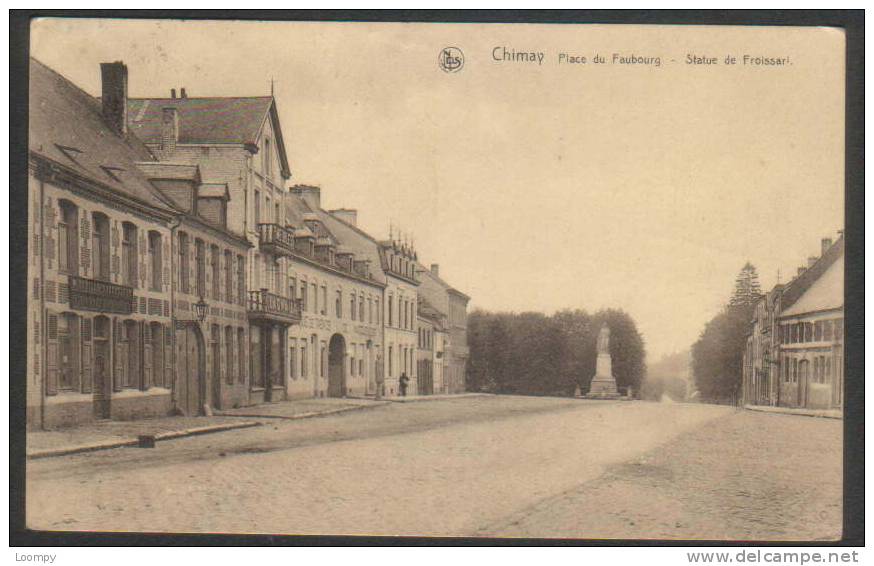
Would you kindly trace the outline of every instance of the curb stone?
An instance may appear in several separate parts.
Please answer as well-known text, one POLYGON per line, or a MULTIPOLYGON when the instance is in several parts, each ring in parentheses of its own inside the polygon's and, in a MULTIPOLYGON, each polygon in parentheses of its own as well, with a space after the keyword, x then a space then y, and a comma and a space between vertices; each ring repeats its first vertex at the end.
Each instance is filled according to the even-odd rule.
MULTIPOLYGON (((134 438, 88 444, 68 447, 35 451, 25 454, 28 460, 56 457, 123 447, 134 447, 140 444, 139 438, 134 438)), ((190 428, 177 431, 166 432, 153 435, 155 441, 169 440, 186 437, 260 426, 261 422, 248 421, 240 423, 231 423, 190 428)))
POLYGON ((314 411, 292 415, 275 415, 252 413, 241 414, 241 413, 232 414, 222 413, 216 413, 216 416, 231 417, 269 419, 286 420, 297 420, 324 416, 328 416, 341 413, 372 408, 387 405, 389 401, 381 401, 366 405, 360 405, 336 408, 323 411, 314 411))

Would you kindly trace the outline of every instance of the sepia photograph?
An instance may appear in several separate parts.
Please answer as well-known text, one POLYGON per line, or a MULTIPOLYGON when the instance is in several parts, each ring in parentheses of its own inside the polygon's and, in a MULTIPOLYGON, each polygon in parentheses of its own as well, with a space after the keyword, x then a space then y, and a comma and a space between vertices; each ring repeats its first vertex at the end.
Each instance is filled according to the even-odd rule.
POLYGON ((379 545, 379 537, 470 540, 667 541, 834 544, 847 538, 847 494, 865 486, 848 481, 846 446, 863 452, 863 424, 848 419, 847 406, 863 404, 863 354, 847 362, 865 300, 844 305, 851 280, 862 283, 863 265, 844 252, 865 244, 845 228, 851 198, 863 205, 862 185, 850 187, 848 151, 847 33, 830 25, 689 25, 598 23, 178 19, 169 17, 32 17, 28 26, 21 170, 12 238, 21 241, 20 329, 10 337, 25 372, 10 377, 20 385, 24 529, 39 533, 341 537, 379 545))

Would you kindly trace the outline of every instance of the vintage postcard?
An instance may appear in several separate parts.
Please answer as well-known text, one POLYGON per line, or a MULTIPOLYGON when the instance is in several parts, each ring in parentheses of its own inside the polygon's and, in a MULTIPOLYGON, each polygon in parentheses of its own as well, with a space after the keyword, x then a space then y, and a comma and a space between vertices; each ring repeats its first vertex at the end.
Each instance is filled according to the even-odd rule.
POLYGON ((35 532, 184 533, 622 540, 839 541, 844 534, 844 419, 851 383, 864 377, 846 366, 845 281, 845 31, 832 27, 767 26, 105 19, 49 17, 31 21, 28 69, 27 217, 26 353, 26 526, 35 532))

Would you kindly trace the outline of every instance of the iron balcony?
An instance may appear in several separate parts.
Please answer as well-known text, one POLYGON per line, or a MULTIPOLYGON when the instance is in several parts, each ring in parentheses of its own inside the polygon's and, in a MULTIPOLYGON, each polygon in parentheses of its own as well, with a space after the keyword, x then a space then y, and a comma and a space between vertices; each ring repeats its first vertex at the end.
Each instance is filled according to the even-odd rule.
POLYGON ((132 287, 115 284, 106 281, 86 278, 70 275, 69 280, 69 299, 70 307, 74 309, 122 314, 131 314, 134 309, 134 296, 132 287))
POLYGON ((248 303, 247 307, 249 321, 287 325, 300 324, 302 317, 302 307, 300 299, 292 299, 268 292, 266 288, 248 292, 248 303))

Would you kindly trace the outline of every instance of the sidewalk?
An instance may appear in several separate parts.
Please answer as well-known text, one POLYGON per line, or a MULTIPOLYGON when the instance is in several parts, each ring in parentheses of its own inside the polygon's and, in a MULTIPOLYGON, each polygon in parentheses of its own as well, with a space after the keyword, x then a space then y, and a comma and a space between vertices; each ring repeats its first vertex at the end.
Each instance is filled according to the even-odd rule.
POLYGON ((424 395, 394 396, 382 397, 383 401, 403 403, 426 401, 447 400, 460 399, 476 397, 483 397, 494 396, 493 394, 487 393, 460 393, 458 394, 442 394, 424 395))
POLYGON ((176 416, 128 421, 100 421, 63 429, 27 432, 26 458, 35 459, 139 445, 139 436, 150 436, 159 441, 257 426, 274 419, 301 419, 329 415, 383 405, 388 403, 359 399, 308 399, 304 400, 277 402, 216 412, 213 416, 190 417, 176 416))
POLYGON ((329 415, 385 405, 386 401, 378 402, 371 398, 322 398, 318 399, 304 399, 262 404, 223 411, 219 411, 215 414, 224 417, 245 417, 259 419, 282 419, 291 420, 329 415))
POLYGON ((207 417, 193 417, 174 416, 162 418, 146 419, 130 421, 100 421, 63 429, 26 432, 26 457, 30 459, 58 456, 128 446, 136 446, 139 442, 138 437, 142 435, 152 435, 157 441, 189 436, 256 426, 261 423, 253 421, 242 421, 236 418, 215 416, 207 417))
POLYGON ((812 417, 839 419, 843 419, 843 410, 818 410, 799 408, 795 408, 755 405, 745 405, 744 408, 748 410, 779 414, 796 415, 812 417))

